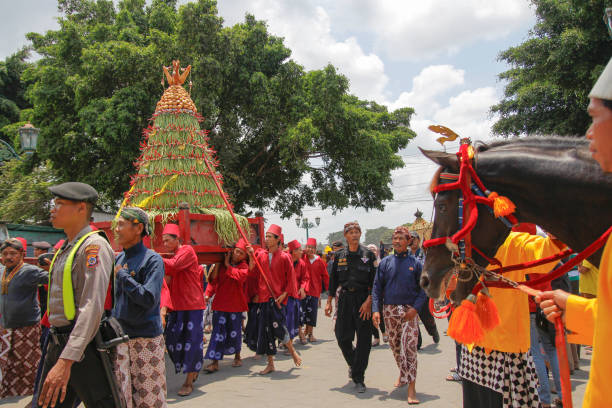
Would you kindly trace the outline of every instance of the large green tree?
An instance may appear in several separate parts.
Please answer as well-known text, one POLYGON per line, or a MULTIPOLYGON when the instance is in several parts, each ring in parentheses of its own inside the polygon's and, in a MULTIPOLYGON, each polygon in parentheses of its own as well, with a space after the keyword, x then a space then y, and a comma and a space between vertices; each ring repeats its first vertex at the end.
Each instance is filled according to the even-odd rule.
POLYGON ((384 201, 393 198, 390 188, 391 170, 404 165, 397 153, 416 135, 409 128, 413 109, 405 108, 390 112, 385 107, 350 95, 348 80, 330 65, 320 70, 308 71, 290 58, 291 52, 279 37, 269 34, 265 23, 247 14, 244 23, 224 28, 214 0, 201 0, 178 7, 175 0, 122 0, 115 5, 111 0, 59 0, 59 29, 41 34, 29 33, 33 48, 43 57, 22 76, 32 83, 27 93, 34 106, 33 121, 41 130, 40 152, 43 160, 48 158, 63 179, 89 182, 101 191, 107 205, 113 206, 126 190, 145 127, 163 90, 161 83, 161 66, 176 58, 193 67, 186 86, 205 121, 202 128, 210 130, 210 144, 216 148, 227 190, 239 211, 249 208, 270 208, 287 216, 297 213, 307 204, 335 210, 353 206, 382 209, 384 201))
POLYGON ((611 6, 610 0, 531 0, 537 20, 526 41, 501 53, 499 59, 509 64, 511 68, 499 75, 500 80, 507 81, 504 98, 491 108, 493 113, 499 114, 500 118, 493 126, 494 132, 504 136, 527 134, 544 134, 575 135, 584 134, 590 122, 586 109, 590 89, 612 55, 612 43, 602 18, 605 8, 611 6))

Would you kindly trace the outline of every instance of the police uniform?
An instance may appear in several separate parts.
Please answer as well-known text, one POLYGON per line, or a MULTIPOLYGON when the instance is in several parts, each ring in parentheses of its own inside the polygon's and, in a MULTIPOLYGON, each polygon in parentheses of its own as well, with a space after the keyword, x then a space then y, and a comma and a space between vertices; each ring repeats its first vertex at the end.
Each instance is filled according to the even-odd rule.
MULTIPOLYGON (((72 366, 65 399, 62 403, 57 400, 56 407, 72 407, 77 397, 88 407, 114 407, 111 389, 107 381, 100 356, 97 351, 93 340, 98 330, 104 310, 104 304, 110 277, 114 263, 114 253, 106 238, 86 226, 70 241, 65 242, 57 252, 50 269, 48 311, 51 333, 43 368, 40 390, 49 371, 60 358, 75 361, 72 366), (64 279, 70 277, 72 285, 72 294, 64 279), (66 263, 72 263, 71 273, 65 273, 66 263)), ((88 184, 70 182, 48 188, 56 197, 76 201, 95 203, 98 193, 88 184)))
POLYGON ((372 336, 371 319, 363 320, 360 316, 359 309, 370 295, 376 271, 375 262, 377 257, 361 244, 356 252, 349 251, 348 247, 337 251, 333 264, 329 287, 329 294, 331 298, 335 297, 338 287, 340 287, 337 310, 337 319, 335 327, 335 333, 338 344, 350 369, 351 377, 356 384, 363 384, 365 371, 367 367, 371 348, 372 336), (356 333, 357 340, 356 346, 354 349, 352 343, 356 333))

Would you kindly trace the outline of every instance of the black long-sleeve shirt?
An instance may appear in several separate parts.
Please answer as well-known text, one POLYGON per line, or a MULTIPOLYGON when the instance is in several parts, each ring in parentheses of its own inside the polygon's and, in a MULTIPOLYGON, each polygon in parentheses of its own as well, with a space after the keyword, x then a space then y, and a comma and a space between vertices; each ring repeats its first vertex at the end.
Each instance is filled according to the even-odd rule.
POLYGON ((335 297, 338 286, 348 290, 366 291, 371 292, 377 268, 373 265, 376 260, 376 256, 361 244, 356 252, 349 251, 348 247, 340 250, 336 253, 330 276, 329 293, 329 297, 335 297))

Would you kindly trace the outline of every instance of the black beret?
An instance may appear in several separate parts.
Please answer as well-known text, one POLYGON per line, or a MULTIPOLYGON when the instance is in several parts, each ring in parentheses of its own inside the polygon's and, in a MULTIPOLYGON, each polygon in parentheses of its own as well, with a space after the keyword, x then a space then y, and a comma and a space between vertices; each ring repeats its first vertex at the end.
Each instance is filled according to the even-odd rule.
POLYGON ((48 250, 50 247, 51 249, 51 244, 45 241, 40 241, 38 242, 33 242, 32 245, 34 248, 48 250))
POLYGON ((57 197, 74 201, 82 201, 94 204, 98 198, 98 193, 93 187, 87 184, 78 182, 67 182, 61 184, 49 187, 49 190, 53 195, 57 197))

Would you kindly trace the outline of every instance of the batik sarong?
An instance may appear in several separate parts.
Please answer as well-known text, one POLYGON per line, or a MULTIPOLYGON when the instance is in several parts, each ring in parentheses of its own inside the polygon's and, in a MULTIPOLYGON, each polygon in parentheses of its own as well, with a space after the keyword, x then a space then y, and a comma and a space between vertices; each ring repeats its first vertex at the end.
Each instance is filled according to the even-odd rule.
POLYGON ((398 367, 400 371, 400 384, 404 385, 415 381, 417 373, 417 353, 418 331, 418 322, 417 317, 404 322, 404 315, 410 306, 404 305, 383 305, 383 317, 385 322, 386 332, 389 338, 389 344, 398 367))
POLYGON ((286 344, 289 340, 289 334, 285 322, 286 321, 284 308, 279 309, 272 297, 267 303, 258 303, 256 320, 257 340, 254 348, 248 343, 250 349, 261 355, 274 355, 277 353, 276 340, 280 340, 281 344, 286 344))
POLYGON ((205 359, 216 360, 222 360, 225 355, 232 355, 241 352, 242 334, 242 313, 238 312, 229 312, 213 311, 212 318, 212 325, 213 327, 208 348, 205 355, 205 359))
POLYGON ((41 357, 40 339, 41 335, 41 328, 39 324, 34 324, 36 325, 13 329, 6 329, 0 328, 0 398, 12 396, 17 396, 32 395, 34 391, 34 387, 38 364, 41 357))
POLYGON ((502 352, 494 350, 487 354, 482 347, 474 346, 471 352, 463 345, 461 352, 461 362, 458 372, 459 376, 474 383, 502 394, 504 408, 511 408, 528 407, 535 408, 540 406, 539 396, 537 392, 538 384, 537 372, 530 353, 518 353, 502 352))
POLYGON ((160 408, 167 407, 166 400, 167 389, 164 357, 165 345, 163 334, 153 338, 135 338, 126 343, 119 344, 113 353, 113 361, 115 373, 119 387, 125 399, 127 408, 142 408, 151 407, 160 408))
POLYGON ((292 297, 289 297, 287 301, 286 310, 286 325, 291 339, 295 338, 299 334, 300 320, 300 308, 301 310, 300 300, 292 297))
POLYGON ((318 304, 319 298, 312 296, 308 296, 301 300, 304 315, 303 318, 303 324, 315 327, 317 322, 318 304))
POLYGON ((183 373, 198 372, 201 370, 203 362, 203 310, 191 310, 187 311, 174 311, 169 314, 168 322, 165 333, 166 346, 170 357, 175 366, 175 370, 177 374, 182 371, 183 373))

